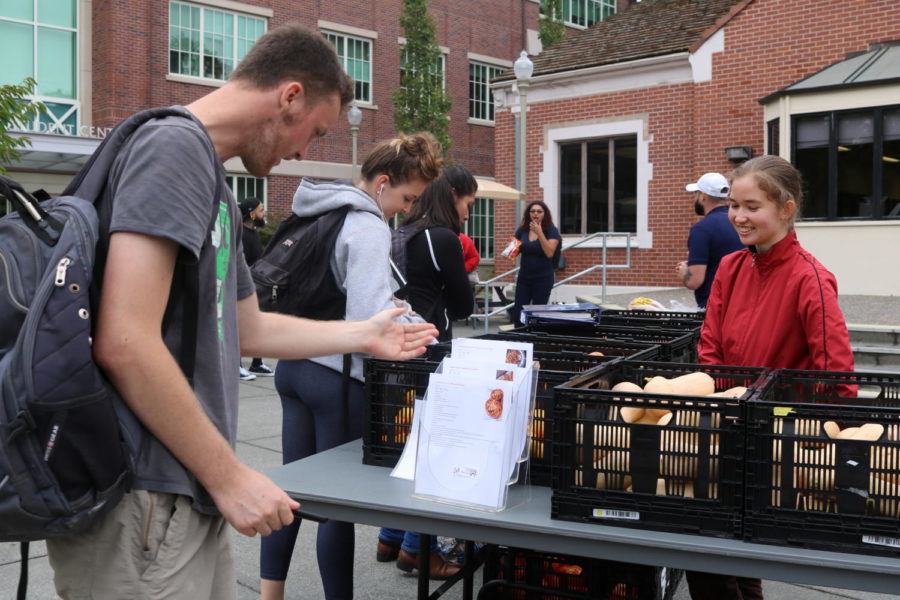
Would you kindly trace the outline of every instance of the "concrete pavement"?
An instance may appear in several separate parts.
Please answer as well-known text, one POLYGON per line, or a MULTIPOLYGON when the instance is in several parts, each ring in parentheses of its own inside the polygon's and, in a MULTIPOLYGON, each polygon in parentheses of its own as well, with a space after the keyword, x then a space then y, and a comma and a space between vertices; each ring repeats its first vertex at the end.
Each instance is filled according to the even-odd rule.
MULTIPOLYGON (((271 378, 258 378, 254 381, 241 384, 241 403, 237 450, 241 459, 253 468, 264 470, 280 465, 281 406, 271 378)), ((413 600, 416 589, 414 577, 402 573, 392 564, 377 563, 374 559, 377 528, 358 525, 356 535, 355 582, 356 598, 362 600, 413 600)), ((287 598, 294 600, 320 600, 324 597, 318 573, 314 549, 316 524, 308 522, 302 525, 287 584, 287 598)), ((768 581, 763 584, 766 600, 836 600, 840 599, 883 600, 900 596, 803 586, 768 581)), ((900 298, 841 297, 848 322, 888 325, 900 325, 900 298)), ((239 599, 246 600, 258 598, 259 540, 234 533, 233 537, 239 599)), ((55 596, 44 543, 31 544, 29 600, 53 600, 55 596)), ((19 544, 1 543, 0 548, 0 599, 14 598, 19 569, 19 544)), ((625 291, 613 289, 608 297, 609 302, 625 303, 636 295, 648 295, 667 304, 671 298, 684 303, 691 301, 689 295, 678 289, 625 291)), ((484 330, 480 321, 473 326, 458 323, 453 327, 457 336, 477 335, 484 330)), ((443 597, 449 600, 461 600, 461 591, 458 586, 443 597)), ((686 586, 683 582, 675 598, 685 600, 689 598, 686 586)), ((494 332, 503 321, 496 319, 489 325, 494 332)))

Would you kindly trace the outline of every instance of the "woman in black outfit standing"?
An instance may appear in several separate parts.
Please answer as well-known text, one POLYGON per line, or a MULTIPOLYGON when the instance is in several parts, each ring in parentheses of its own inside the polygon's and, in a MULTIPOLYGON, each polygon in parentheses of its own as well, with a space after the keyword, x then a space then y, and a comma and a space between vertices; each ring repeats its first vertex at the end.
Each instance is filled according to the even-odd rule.
POLYGON ((522 307, 528 304, 546 304, 549 300, 554 281, 554 257, 560 249, 561 235, 553 223, 549 208, 542 201, 533 201, 528 204, 520 226, 515 233, 515 238, 522 242, 519 250, 520 258, 520 266, 516 283, 515 302, 509 313, 512 323, 519 327, 522 307))

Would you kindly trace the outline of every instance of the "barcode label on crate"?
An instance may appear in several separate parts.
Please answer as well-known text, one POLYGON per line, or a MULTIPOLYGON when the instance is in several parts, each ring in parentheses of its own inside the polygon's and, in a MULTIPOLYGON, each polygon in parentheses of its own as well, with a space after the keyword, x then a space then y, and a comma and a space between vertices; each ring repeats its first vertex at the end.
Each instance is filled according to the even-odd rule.
POLYGON ((886 546, 897 548, 900 548, 900 539, 881 536, 862 536, 862 543, 886 546))
POLYGON ((640 512, 607 509, 599 508, 595 508, 592 512, 594 517, 601 518, 621 519, 632 520, 640 520, 640 512))

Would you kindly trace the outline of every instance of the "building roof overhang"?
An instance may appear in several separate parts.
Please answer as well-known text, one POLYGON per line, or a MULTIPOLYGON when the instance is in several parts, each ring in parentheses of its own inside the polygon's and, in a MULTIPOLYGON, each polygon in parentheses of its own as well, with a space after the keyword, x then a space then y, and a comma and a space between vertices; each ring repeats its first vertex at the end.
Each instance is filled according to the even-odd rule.
POLYGON ((36 133, 26 133, 12 131, 8 134, 15 138, 28 137, 31 141, 30 145, 19 149, 19 161, 3 165, 8 168, 23 171, 34 171, 72 174, 79 171, 99 145, 102 139, 93 137, 76 136, 36 133))
POLYGON ((760 99, 759 103, 765 105, 783 96, 805 93, 830 91, 841 89, 895 84, 900 82, 900 41, 874 45, 869 51, 852 54, 843 60, 828 66, 773 93, 760 99))

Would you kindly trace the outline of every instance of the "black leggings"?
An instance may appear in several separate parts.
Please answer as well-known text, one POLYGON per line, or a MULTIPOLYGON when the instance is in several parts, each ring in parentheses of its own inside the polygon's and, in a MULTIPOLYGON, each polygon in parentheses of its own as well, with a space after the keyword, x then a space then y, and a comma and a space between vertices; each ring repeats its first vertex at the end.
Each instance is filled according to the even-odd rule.
MULTIPOLYGON (((351 379, 349 389, 349 433, 345 433, 341 392, 342 373, 306 360, 280 360, 276 368, 275 384, 282 401, 282 435, 283 463, 291 462, 361 437, 364 402, 364 385, 358 381, 351 379)), ((343 600, 353 598, 354 524, 330 520, 318 526, 316 550, 319 568, 325 595, 328 600, 343 600)), ((300 525, 299 518, 290 525, 262 539, 260 558, 260 578, 269 580, 285 581, 300 525)))

